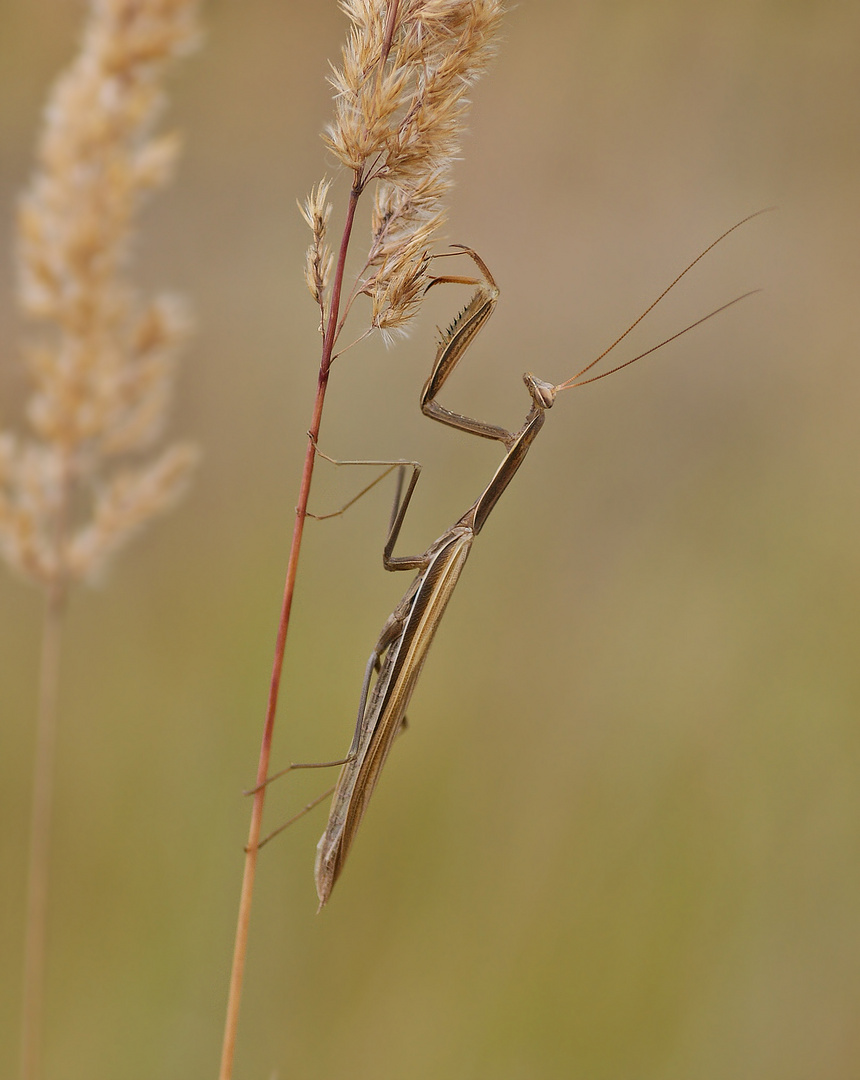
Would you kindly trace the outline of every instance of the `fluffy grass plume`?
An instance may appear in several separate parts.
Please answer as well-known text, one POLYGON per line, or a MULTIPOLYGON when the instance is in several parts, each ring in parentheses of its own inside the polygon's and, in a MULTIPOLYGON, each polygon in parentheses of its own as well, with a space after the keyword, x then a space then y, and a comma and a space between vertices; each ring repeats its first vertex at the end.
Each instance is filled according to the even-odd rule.
POLYGON ((53 88, 47 105, 35 173, 19 207, 19 303, 26 316, 42 324, 44 332, 25 349, 34 389, 27 410, 31 437, 0 436, 0 546, 8 562, 25 576, 49 588, 63 590, 71 582, 96 575, 109 557, 143 523, 172 504, 183 488, 196 455, 189 446, 174 446, 141 463, 140 454, 151 451, 163 428, 170 397, 177 349, 188 331, 188 321, 180 301, 165 294, 144 302, 126 277, 136 218, 147 196, 168 181, 178 149, 177 137, 153 133, 164 104, 162 85, 166 67, 196 43, 196 0, 92 0, 79 55, 53 88))
MULTIPOLYGON (((373 0, 345 0, 341 5, 352 22, 339 67, 334 67, 330 80, 335 91, 335 116, 323 138, 338 161, 351 171, 356 199, 371 185, 375 186, 371 238, 364 268, 350 298, 363 293, 371 299, 370 326, 386 335, 402 329, 416 311, 429 280, 429 247, 444 218, 444 200, 451 186, 451 168, 456 157, 469 103, 467 93, 494 53, 495 35, 504 9, 499 0, 401 0, 400 4, 373 0)), ((302 212, 315 234, 308 252, 307 281, 326 323, 326 287, 333 262, 326 241, 329 183, 323 182, 312 191, 302 212)))

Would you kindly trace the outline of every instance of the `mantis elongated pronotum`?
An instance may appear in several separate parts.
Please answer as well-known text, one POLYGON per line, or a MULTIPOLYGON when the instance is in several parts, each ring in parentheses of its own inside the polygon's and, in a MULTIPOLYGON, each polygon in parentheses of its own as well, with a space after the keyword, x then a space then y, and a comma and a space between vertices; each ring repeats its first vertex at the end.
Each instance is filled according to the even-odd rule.
POLYGON ((471 434, 501 442, 507 453, 487 486, 466 513, 418 556, 393 556, 393 551, 422 467, 416 462, 360 463, 401 465, 401 484, 406 467, 413 470, 403 498, 398 492, 382 560, 387 570, 418 570, 417 576, 383 627, 365 670, 354 737, 346 758, 329 764, 342 764, 326 828, 317 848, 315 879, 321 907, 325 904, 341 871, 390 750, 405 721, 405 713, 434 636, 475 539, 526 456, 559 392, 595 381, 635 362, 750 294, 740 296, 643 353, 600 374, 583 377, 620 342, 703 256, 749 218, 723 233, 687 267, 611 346, 564 383, 551 384, 527 372, 523 378, 532 402, 521 428, 514 432, 447 410, 435 398, 494 308, 500 293, 488 268, 473 250, 458 245, 461 252, 472 258, 482 277, 437 277, 430 284, 449 282, 476 285, 475 294, 440 339, 434 366, 421 395, 421 410, 426 416, 471 434))

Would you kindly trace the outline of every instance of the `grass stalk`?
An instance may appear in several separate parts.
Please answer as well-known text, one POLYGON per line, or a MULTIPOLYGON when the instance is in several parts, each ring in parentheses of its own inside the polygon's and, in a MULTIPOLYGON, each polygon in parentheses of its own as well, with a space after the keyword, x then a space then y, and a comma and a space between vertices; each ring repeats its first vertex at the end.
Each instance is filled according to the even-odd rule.
POLYGON ((61 638, 65 603, 64 589, 58 587, 47 591, 40 663, 34 774, 30 826, 29 862, 26 905, 20 1053, 20 1080, 38 1080, 41 1070, 50 856, 54 769, 57 729, 61 638))
POLYGON ((249 833, 246 849, 227 1005, 219 1080, 229 1080, 232 1076, 258 854, 278 698, 292 604, 316 454, 315 449, 319 434, 335 339, 347 252, 361 189, 354 186, 351 191, 333 286, 332 299, 321 356, 316 390, 304 461, 287 568, 261 743, 249 833))
POLYGON ((42 1069, 51 826, 57 733, 60 648, 66 599, 73 584, 98 580, 117 551, 152 518, 170 508, 183 493, 197 457, 195 448, 180 444, 157 450, 170 402, 176 356, 189 328, 180 300, 167 294, 144 298, 135 290, 128 275, 138 214, 150 194, 168 182, 179 147, 177 137, 156 132, 164 101, 163 80, 172 63, 197 44, 197 0, 90 0, 78 54, 52 87, 38 145, 36 169, 20 203, 18 225, 18 298, 22 314, 40 327, 23 349, 32 384, 24 432, 0 431, 0 556, 21 576, 39 586, 46 600, 40 672, 25 925, 20 1080, 39 1080, 42 1069))

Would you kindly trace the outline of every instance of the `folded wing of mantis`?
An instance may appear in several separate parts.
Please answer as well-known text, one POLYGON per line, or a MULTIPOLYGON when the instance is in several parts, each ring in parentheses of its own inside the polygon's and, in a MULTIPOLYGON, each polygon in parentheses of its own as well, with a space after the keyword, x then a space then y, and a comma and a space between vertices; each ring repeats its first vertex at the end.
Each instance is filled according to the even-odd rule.
POLYGON ((554 385, 526 372, 523 379, 532 402, 521 428, 514 432, 450 411, 436 401, 437 394, 495 308, 500 293, 486 265, 473 250, 457 245, 477 264, 481 278, 439 277, 431 283, 456 282, 477 286, 470 301, 441 338, 432 371, 421 395, 421 409, 425 416, 472 434, 501 442, 506 452, 491 481, 466 512, 420 556, 393 556, 393 551, 420 472, 418 463, 402 463, 401 472, 410 465, 413 473, 402 499, 399 491, 382 560, 387 570, 414 570, 418 573, 383 628, 366 666, 354 737, 337 782, 326 829, 317 846, 315 881, 321 907, 326 903, 339 876, 392 745, 405 723, 405 713, 436 631, 478 533, 525 458, 559 392, 603 378, 645 356, 749 294, 736 298, 644 353, 601 374, 583 377, 629 333, 685 274, 721 240, 746 222, 748 218, 729 229, 700 254, 608 349, 565 382, 554 385))

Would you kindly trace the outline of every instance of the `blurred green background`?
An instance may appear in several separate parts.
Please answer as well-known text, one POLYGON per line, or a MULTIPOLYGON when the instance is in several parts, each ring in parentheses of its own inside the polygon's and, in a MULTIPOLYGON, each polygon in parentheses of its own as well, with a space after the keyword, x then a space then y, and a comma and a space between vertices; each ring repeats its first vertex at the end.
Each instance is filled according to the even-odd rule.
MULTIPOLYGON (((860 628, 860 422, 860 6, 836 0, 619 2, 522 0, 508 16, 498 61, 476 90, 446 238, 475 246, 504 290, 497 312, 444 401, 510 427, 525 415, 524 369, 560 381, 597 353, 722 229, 762 206, 779 206, 723 243, 638 330, 623 360, 750 287, 765 291, 621 375, 559 400, 538 443, 475 548, 352 856, 327 910, 317 916, 311 869, 323 813, 299 823, 261 858, 236 1077, 437 1079, 846 1080, 860 1076, 860 628)), ((187 139, 178 181, 147 210, 136 275, 143 287, 181 290, 193 301, 200 327, 182 367, 171 431, 201 444, 206 459, 188 499, 118 558, 103 587, 74 596, 65 645, 51 909, 46 1079, 215 1076, 244 844, 277 615, 318 355, 317 316, 300 276, 308 237, 294 205, 331 165, 317 134, 331 115, 326 60, 337 58, 346 21, 331 1, 209 3, 206 47, 176 73, 168 122, 187 139)), ((342 519, 308 526, 274 759, 332 758, 349 745, 363 666, 381 625, 409 580, 380 568, 391 489, 381 487, 342 519)), ((468 506, 496 466, 497 448, 421 419, 416 400, 434 353, 433 334, 464 298, 437 289, 405 344, 361 346, 335 368, 321 443, 335 457, 417 457, 427 464, 402 550, 421 550, 468 506)), ((40 597, 4 571, 0 577, 0 866, 0 1076, 14 1071, 40 597)), ((69 0, 3 0, 0 4, 0 250, 11 252, 14 199, 30 173, 36 126, 48 86, 73 53, 82 6, 69 0)), ((18 428, 25 391, 10 256, 0 260, 1 424, 18 428)), ((321 788, 317 774, 279 785, 267 808, 273 826, 321 788)), ((320 467, 311 502, 326 510, 360 481, 320 467)))

